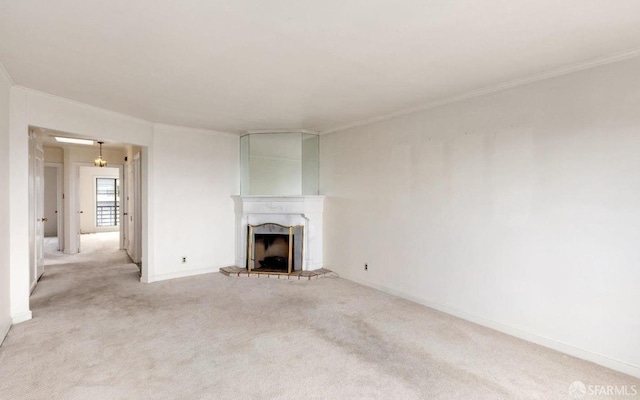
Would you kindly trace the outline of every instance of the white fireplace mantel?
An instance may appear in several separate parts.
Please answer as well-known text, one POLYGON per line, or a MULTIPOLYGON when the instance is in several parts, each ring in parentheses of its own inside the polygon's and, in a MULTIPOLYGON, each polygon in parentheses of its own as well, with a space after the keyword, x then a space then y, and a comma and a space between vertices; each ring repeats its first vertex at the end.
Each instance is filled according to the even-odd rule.
POLYGON ((315 270, 323 267, 323 249, 322 245, 323 231, 323 218, 324 196, 233 196, 236 218, 236 265, 244 268, 247 264, 247 239, 248 225, 257 225, 267 223, 274 223, 286 226, 304 226, 303 270, 315 270))

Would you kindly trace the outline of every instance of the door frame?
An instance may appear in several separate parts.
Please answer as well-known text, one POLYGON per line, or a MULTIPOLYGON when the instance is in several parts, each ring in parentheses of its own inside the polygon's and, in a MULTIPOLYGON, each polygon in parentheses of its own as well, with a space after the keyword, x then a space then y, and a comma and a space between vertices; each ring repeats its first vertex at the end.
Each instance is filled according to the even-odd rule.
MULTIPOLYGON (((76 254, 81 252, 81 243, 80 214, 83 210, 80 210, 80 186, 79 182, 80 170, 81 167, 95 167, 94 163, 84 162, 73 162, 72 165, 73 170, 72 177, 69 187, 70 187, 71 195, 69 204, 70 222, 70 227, 69 225, 71 239, 75 238, 77 251, 70 254, 76 254)), ((120 202, 121 206, 119 210, 120 217, 119 234, 119 249, 123 249, 124 237, 122 219, 123 221, 122 192, 120 202)), ((122 164, 109 164, 108 168, 118 168, 120 184, 122 187, 122 178, 124 167, 122 164)))
POLYGON ((63 184, 64 164, 62 163, 45 162, 44 167, 56 168, 57 189, 56 198, 57 221, 58 243, 58 251, 64 251, 64 216, 63 193, 64 189, 63 184))
POLYGON ((29 208, 29 228, 30 232, 29 239, 29 268, 30 294, 34 290, 40 277, 44 272, 44 254, 43 250, 44 234, 44 209, 43 205, 44 201, 44 149, 40 140, 35 132, 29 131, 29 166, 28 170, 29 208), (38 165, 38 160, 40 160, 40 165, 38 165))
MULTIPOLYGON (((142 181, 142 175, 141 152, 136 152, 133 158, 133 176, 132 183, 133 189, 131 194, 133 197, 133 211, 134 215, 133 222, 134 227, 133 246, 131 257, 136 264, 140 264, 142 260, 142 181)), ((129 238, 130 242, 132 238, 129 238)))

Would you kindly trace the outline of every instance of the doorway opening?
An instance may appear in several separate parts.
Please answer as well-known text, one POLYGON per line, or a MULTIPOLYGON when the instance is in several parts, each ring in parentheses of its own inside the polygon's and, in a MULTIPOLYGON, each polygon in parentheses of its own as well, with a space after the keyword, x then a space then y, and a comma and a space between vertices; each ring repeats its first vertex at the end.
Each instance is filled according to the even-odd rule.
POLYGON ((76 195, 78 208, 78 253, 94 254, 99 257, 99 251, 114 251, 122 249, 122 238, 124 234, 121 224, 121 184, 123 172, 122 164, 106 167, 97 167, 91 164, 78 163, 76 195))
POLYGON ((47 268, 64 264, 103 265, 114 264, 132 266, 138 280, 142 275, 142 214, 145 209, 142 204, 142 166, 141 162, 142 147, 118 143, 106 143, 103 149, 104 159, 108 161, 108 166, 96 167, 94 162, 98 149, 96 144, 82 145, 56 142, 54 136, 76 137, 80 136, 31 126, 29 155, 30 159, 29 180, 30 196, 30 272, 31 291, 35 289, 39 278, 47 279, 47 268))

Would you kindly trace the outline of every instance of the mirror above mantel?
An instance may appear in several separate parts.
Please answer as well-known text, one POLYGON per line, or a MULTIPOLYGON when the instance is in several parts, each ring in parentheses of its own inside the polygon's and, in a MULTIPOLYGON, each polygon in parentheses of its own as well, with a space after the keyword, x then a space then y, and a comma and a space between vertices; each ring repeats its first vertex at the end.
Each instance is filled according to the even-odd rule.
POLYGON ((285 196, 318 195, 319 185, 319 135, 304 131, 254 131, 242 136, 240 140, 241 180, 241 196, 285 196))

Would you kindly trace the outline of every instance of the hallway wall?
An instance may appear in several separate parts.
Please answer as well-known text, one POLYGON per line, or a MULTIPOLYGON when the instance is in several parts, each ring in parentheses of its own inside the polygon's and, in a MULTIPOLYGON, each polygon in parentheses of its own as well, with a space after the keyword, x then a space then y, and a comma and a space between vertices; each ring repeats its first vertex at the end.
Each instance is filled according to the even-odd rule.
POLYGON ((0 344, 11 327, 10 295, 11 291, 10 270, 10 220, 9 216, 10 210, 9 185, 10 175, 9 121, 10 109, 10 82, 4 74, 2 65, 0 65, 0 344))

